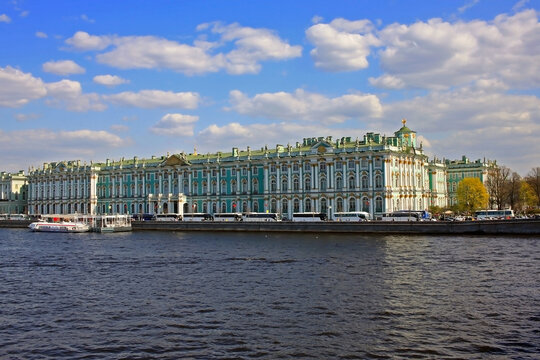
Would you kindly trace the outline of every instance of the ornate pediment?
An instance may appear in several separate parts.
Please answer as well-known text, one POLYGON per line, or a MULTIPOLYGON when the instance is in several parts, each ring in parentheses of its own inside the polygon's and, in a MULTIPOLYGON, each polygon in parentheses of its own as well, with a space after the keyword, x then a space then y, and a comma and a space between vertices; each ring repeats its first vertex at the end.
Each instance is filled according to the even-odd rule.
POLYGON ((168 156, 161 164, 161 166, 176 166, 191 165, 191 163, 189 162, 184 154, 175 154, 168 156))
POLYGON ((333 153, 334 149, 332 144, 327 141, 323 140, 317 142, 311 146, 311 153, 314 154, 318 154, 322 155, 328 153, 333 153))

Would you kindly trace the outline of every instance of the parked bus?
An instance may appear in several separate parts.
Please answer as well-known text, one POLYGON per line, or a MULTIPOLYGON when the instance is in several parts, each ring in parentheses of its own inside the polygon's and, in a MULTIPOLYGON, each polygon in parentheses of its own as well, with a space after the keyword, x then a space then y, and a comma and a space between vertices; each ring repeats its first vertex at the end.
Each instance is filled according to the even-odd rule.
POLYGON ((252 212, 248 213, 244 213, 242 216, 242 221, 249 222, 266 222, 281 221, 281 215, 277 213, 257 213, 252 212))
POLYGON ((343 222, 355 222, 368 221, 372 218, 368 212, 363 212, 359 211, 357 212, 337 212, 333 214, 333 217, 334 221, 343 222))
POLYGON ((145 213, 143 214, 133 214, 132 216, 132 220, 135 221, 148 221, 155 220, 155 215, 150 213, 145 213))
POLYGON ((297 222, 315 222, 326 221, 328 216, 324 213, 312 212, 302 212, 300 213, 293 213, 292 217, 292 221, 297 222))
POLYGON ((425 211, 418 211, 400 210, 390 213, 384 213, 382 216, 382 221, 429 221, 431 217, 429 213, 425 211))
POLYGON ((514 214, 513 210, 509 209, 504 209, 506 210, 484 210, 476 211, 475 214, 477 220, 503 219, 512 219, 514 218, 514 214))
POLYGON ((205 213, 184 213, 183 216, 183 221, 213 221, 213 217, 211 214, 205 213))
POLYGON ((158 221, 181 221, 182 219, 182 215, 174 213, 168 213, 166 214, 156 214, 155 216, 155 220, 158 221))
POLYGON ((240 213, 217 213, 213 215, 215 221, 223 222, 227 222, 242 221, 242 214, 240 213))

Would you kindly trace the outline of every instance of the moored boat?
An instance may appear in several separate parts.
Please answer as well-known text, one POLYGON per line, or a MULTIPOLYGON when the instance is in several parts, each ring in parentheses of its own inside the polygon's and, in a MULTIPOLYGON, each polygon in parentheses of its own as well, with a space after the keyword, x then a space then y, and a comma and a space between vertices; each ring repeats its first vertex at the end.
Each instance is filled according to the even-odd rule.
POLYGON ((89 232, 91 229, 89 224, 83 222, 66 220, 58 218, 52 218, 50 219, 46 218, 40 220, 36 222, 32 222, 28 227, 33 231, 38 232, 61 232, 74 233, 89 232))
POLYGON ((105 233, 106 232, 124 232, 132 230, 131 221, 131 216, 127 215, 100 215, 94 217, 92 224, 93 231, 105 233))

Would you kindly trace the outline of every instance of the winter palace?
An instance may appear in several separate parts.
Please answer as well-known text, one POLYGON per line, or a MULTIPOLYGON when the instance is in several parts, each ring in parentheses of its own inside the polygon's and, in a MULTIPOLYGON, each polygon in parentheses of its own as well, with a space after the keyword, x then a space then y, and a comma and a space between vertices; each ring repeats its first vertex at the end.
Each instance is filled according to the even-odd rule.
POLYGON ((366 133, 361 140, 345 137, 335 140, 331 137, 305 138, 294 146, 277 145, 273 148, 249 149, 241 150, 235 147, 229 152, 218 152, 213 154, 183 153, 145 159, 134 158, 86 164, 76 161, 45 163, 41 169, 30 169, 28 176, 28 214, 175 213, 200 212, 210 213, 231 212, 277 212, 290 219, 294 212, 315 212, 368 211, 374 216, 396 210, 422 210, 434 205, 443 207, 454 202, 455 182, 467 173, 485 180, 487 169, 495 163, 477 162, 469 163, 466 158, 454 162, 433 160, 429 161, 415 132, 408 128, 404 119, 403 126, 390 137, 374 133, 366 133))

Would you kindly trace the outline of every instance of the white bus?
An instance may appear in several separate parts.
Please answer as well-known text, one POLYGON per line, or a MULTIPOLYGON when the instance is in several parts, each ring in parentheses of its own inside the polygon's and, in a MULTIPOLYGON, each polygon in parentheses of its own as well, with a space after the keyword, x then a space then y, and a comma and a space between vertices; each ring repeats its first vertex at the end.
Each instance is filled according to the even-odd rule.
POLYGON ((155 214, 155 221, 180 221, 182 220, 182 216, 179 214, 173 213, 170 213, 166 214, 155 214))
POLYGON ((247 222, 268 222, 281 221, 281 215, 278 213, 257 213, 252 212, 248 213, 244 213, 242 216, 242 221, 247 222))
POLYGON ((213 221, 213 217, 211 214, 205 213, 184 213, 183 216, 183 221, 213 221))
POLYGON ((363 212, 359 211, 357 212, 337 212, 333 214, 333 217, 334 221, 343 222, 355 222, 368 221, 372 218, 368 212, 363 212))
POLYGON ((383 221, 432 221, 432 214, 425 210, 398 210, 391 213, 387 213, 383 215, 383 221), (385 217, 388 219, 384 219, 385 217))
POLYGON ((217 213, 213 215, 214 219, 214 221, 221 222, 227 222, 242 221, 242 214, 240 213, 217 213))
POLYGON ((475 213, 477 220, 481 220, 502 219, 512 219, 514 218, 514 214, 513 210, 509 209, 504 209, 506 210, 484 210, 476 211, 475 213))
POLYGON ((292 217, 292 221, 297 222, 315 222, 326 221, 328 216, 324 213, 312 212, 303 212, 301 213, 293 213, 292 217))

